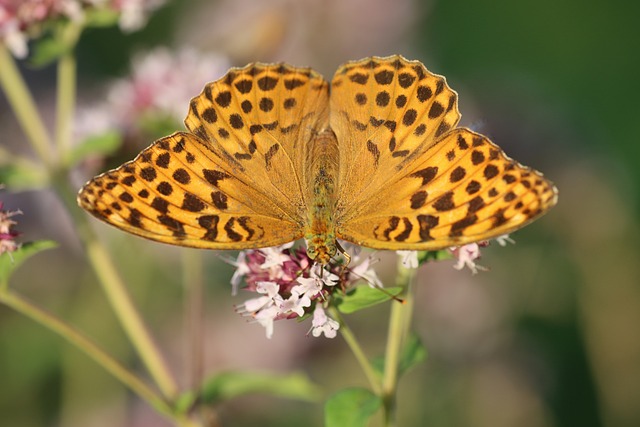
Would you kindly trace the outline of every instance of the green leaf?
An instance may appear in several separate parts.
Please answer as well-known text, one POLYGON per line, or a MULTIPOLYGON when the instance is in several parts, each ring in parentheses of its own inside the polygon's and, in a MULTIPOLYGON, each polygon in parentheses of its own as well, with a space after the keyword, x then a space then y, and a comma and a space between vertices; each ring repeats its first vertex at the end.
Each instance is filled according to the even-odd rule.
POLYGON ((337 307, 340 312, 347 314, 355 312, 362 309, 370 307, 389 300, 394 296, 398 295, 402 292, 403 288, 399 287, 383 288, 383 289, 371 287, 367 285, 362 285, 356 287, 345 295, 337 299, 337 307))
POLYGON ((47 36, 36 40, 33 45, 29 59, 30 65, 38 68, 43 67, 52 63, 69 51, 72 47, 60 38, 58 38, 51 36, 47 36))
POLYGON ((179 395, 174 404, 174 408, 177 414, 185 414, 189 412, 193 406, 197 399, 197 395, 192 391, 187 391, 179 395))
POLYGON ((321 394, 319 387, 310 381, 306 374, 298 373, 283 375, 266 373, 229 371, 231 372, 221 373, 207 380, 203 386, 201 399, 205 403, 215 403, 232 399, 239 396, 256 393, 307 401, 317 401, 321 394))
POLYGON ((6 286, 11 275, 20 265, 30 257, 44 250, 56 247, 58 243, 48 240, 41 241, 31 242, 22 244, 15 252, 0 254, 0 286, 6 286))
POLYGON ((68 160, 70 165, 72 166, 77 163, 92 155, 107 156, 116 152, 122 144, 122 135, 116 131, 108 131, 98 135, 93 135, 89 137, 70 151, 68 160))
POLYGON ((173 133, 176 131, 184 128, 178 120, 177 120, 166 111, 154 111, 143 114, 136 123, 141 130, 152 139, 157 139, 173 133))
POLYGON ((453 256, 449 250, 445 249, 444 250, 434 251, 420 251, 418 254, 418 258, 420 265, 426 262, 431 261, 437 261, 449 259, 453 258, 453 256))
MULTIPOLYGON (((403 348, 401 352, 398 370, 400 376, 416 365, 426 360, 427 352, 418 335, 412 332, 407 338, 403 348)), ((382 376, 384 369, 384 364, 385 362, 384 357, 378 357, 372 360, 372 364, 375 371, 381 376, 382 376)))
POLYGON ((329 398, 325 404, 325 427, 365 427, 370 417, 375 414, 382 404, 382 399, 366 389, 362 388, 350 388, 339 391, 329 398))
POLYGON ((22 159, 16 159, 14 162, 0 165, 0 182, 15 191, 20 191, 34 189, 39 189, 47 186, 48 182, 47 173, 43 168, 32 162, 22 159))
POLYGON ((88 27, 109 27, 117 24, 119 19, 120 13, 115 10, 106 8, 89 8, 85 10, 85 20, 84 24, 88 27))

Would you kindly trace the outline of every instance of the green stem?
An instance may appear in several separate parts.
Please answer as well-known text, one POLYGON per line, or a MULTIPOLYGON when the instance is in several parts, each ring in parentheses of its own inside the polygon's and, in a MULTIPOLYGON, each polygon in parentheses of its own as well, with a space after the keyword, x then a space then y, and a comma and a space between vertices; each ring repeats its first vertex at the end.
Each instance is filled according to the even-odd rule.
POLYGON ((376 394, 380 395, 382 391, 379 380, 372 366, 361 347, 355 336, 342 317, 339 311, 334 307, 329 307, 328 310, 331 316, 340 323, 339 331, 356 358, 369 382, 371 387, 376 394))
POLYGON ((13 57, 4 44, 0 43, 0 84, 2 87, 21 127, 41 161, 47 166, 51 166, 53 162, 53 158, 50 141, 46 128, 37 109, 32 96, 25 83, 13 57))
POLYGON ((58 154, 62 160, 66 163, 67 154, 71 145, 73 128, 73 118, 75 110, 76 86, 76 63, 75 56, 71 53, 67 53, 61 57, 58 63, 57 106, 56 110, 57 114, 56 119, 56 131, 55 140, 58 154))
POLYGON ((190 362, 187 367, 191 390, 199 390, 200 388, 203 376, 203 362, 204 350, 202 337, 204 336, 203 330, 204 318, 204 297, 203 276, 202 272, 203 266, 202 253, 198 250, 194 250, 183 248, 181 252, 182 258, 183 281, 187 297, 186 299, 185 322, 188 333, 188 345, 186 346, 189 352, 190 362))
POLYGON ((0 292, 0 301, 20 313, 28 317, 56 333, 81 350, 153 407, 159 412, 173 419, 171 407, 152 389, 103 350, 90 339, 52 314, 38 307, 15 292, 5 289, 0 292))
POLYGON ((71 189, 66 177, 59 176, 54 181, 54 186, 73 218, 79 235, 85 246, 87 256, 105 292, 112 307, 131 342, 151 375, 162 392, 165 398, 172 400, 178 395, 178 387, 169 369, 132 300, 108 253, 98 240, 89 223, 86 215, 77 207, 75 200, 75 192, 71 189))
POLYGON ((396 397, 400 359, 400 355, 410 327, 414 303, 413 299, 412 282, 417 269, 405 268, 399 260, 398 267, 397 286, 402 286, 405 290, 401 296, 403 303, 398 303, 392 302, 389 325, 387 343, 385 354, 385 365, 382 383, 382 396, 384 404, 385 414, 385 426, 390 427, 395 426, 396 401, 396 397))
POLYGON ((76 89, 76 62, 74 50, 83 28, 82 24, 70 21, 63 28, 60 36, 68 50, 59 58, 57 69, 57 94, 56 117, 56 129, 55 142, 59 157, 66 164, 68 152, 72 142, 73 122, 75 111, 76 89))

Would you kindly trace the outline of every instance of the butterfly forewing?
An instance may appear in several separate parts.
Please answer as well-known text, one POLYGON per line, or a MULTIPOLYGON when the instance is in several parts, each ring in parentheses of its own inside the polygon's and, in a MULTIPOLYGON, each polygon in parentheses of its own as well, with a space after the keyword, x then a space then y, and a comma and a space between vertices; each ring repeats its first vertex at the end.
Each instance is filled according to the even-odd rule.
POLYGON ((202 93, 193 99, 185 123, 190 131, 211 143, 213 150, 223 155, 245 182, 267 195, 294 219, 305 217, 307 178, 304 174, 311 141, 317 133, 327 126, 328 114, 328 84, 319 74, 307 68, 296 68, 283 64, 253 64, 241 69, 233 69, 223 78, 206 86, 202 93))
POLYGON ((184 246, 214 249, 231 249, 272 246, 285 243, 301 237, 302 231, 298 224, 289 220, 286 214, 264 194, 239 180, 221 158, 207 144, 190 133, 177 133, 161 139, 145 150, 133 160, 116 169, 99 176, 87 183, 78 196, 79 205, 101 220, 139 236, 162 242, 184 246))
POLYGON ((432 74, 418 61, 408 61, 399 55, 386 58, 374 58, 348 63, 339 68, 332 81, 330 123, 340 143, 340 168, 339 172, 340 192, 339 199, 345 210, 345 218, 357 217, 363 205, 379 192, 402 176, 402 171, 428 149, 434 142, 457 124, 460 116, 457 107, 457 95, 447 85, 443 77, 432 74))

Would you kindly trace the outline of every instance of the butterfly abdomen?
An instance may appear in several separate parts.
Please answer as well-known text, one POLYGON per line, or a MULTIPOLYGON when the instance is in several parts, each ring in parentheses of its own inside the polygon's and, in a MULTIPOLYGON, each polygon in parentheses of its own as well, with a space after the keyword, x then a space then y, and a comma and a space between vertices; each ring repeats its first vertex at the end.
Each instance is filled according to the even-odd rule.
POLYGON ((335 193, 338 162, 338 147, 336 137, 332 130, 328 129, 319 134, 315 139, 310 151, 311 161, 307 176, 312 181, 310 187, 313 192, 310 196, 311 201, 308 214, 308 223, 305 235, 307 241, 308 255, 313 259, 323 264, 327 264, 336 251, 335 220, 334 216, 335 212, 336 198, 335 193))

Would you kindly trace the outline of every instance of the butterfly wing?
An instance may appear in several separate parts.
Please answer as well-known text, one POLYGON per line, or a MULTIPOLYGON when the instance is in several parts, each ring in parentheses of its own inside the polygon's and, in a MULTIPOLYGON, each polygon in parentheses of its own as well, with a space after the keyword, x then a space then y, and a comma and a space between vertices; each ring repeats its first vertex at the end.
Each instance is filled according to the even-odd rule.
POLYGON ((185 123, 191 133, 180 132, 159 140, 129 163, 95 178, 85 185, 78 197, 80 206, 106 222, 132 233, 154 240, 178 245, 215 249, 237 249, 273 246, 300 238, 303 233, 302 226, 306 216, 304 153, 306 146, 320 129, 326 127, 328 106, 328 84, 314 71, 282 65, 253 64, 241 69, 232 69, 222 79, 207 85, 200 95, 192 99, 185 123))
POLYGON ((274 246, 299 238, 301 234, 300 227, 264 194, 231 174, 228 167, 218 153, 212 151, 209 145, 192 134, 180 132, 159 140, 139 154, 134 160, 94 178, 83 187, 78 196, 79 205, 97 218, 128 232, 153 240, 176 245, 212 249, 235 249, 274 246))
POLYGON ((339 205, 348 211, 344 213, 346 218, 357 217, 363 204, 392 180, 398 179, 402 170, 427 150, 438 138, 456 125, 460 117, 457 107, 457 95, 447 87, 444 78, 429 73, 419 61, 408 61, 399 55, 385 58, 376 57, 346 64, 338 69, 332 81, 330 124, 336 135, 340 145, 339 182, 339 205))
POLYGON ((347 222, 339 229, 339 238, 374 248, 400 250, 435 250, 493 238, 519 229, 548 211, 557 201, 557 192, 554 186, 538 172, 526 167, 507 157, 501 149, 485 137, 466 129, 455 129, 444 136, 405 171, 401 178, 377 192, 378 208, 371 205, 358 217, 347 222))
POLYGON ((330 123, 339 141, 341 153, 339 168, 339 199, 336 223, 338 237, 369 247, 384 249, 439 249, 498 236, 523 226, 551 208, 556 202, 556 188, 540 174, 509 159, 500 148, 484 137, 465 129, 454 129, 460 117, 456 93, 448 87, 443 77, 431 73, 420 63, 396 56, 385 58, 374 58, 346 64, 338 70, 332 82, 330 123))
POLYGON ((241 69, 233 69, 222 79, 206 86, 202 93, 191 101, 190 111, 185 121, 186 126, 191 132, 210 143, 214 151, 221 153, 233 169, 233 173, 241 177, 248 184, 266 194, 283 210, 290 212, 292 217, 306 218, 307 195, 305 191, 307 180, 305 167, 311 141, 328 124, 328 84, 319 74, 308 68, 297 68, 284 64, 257 64, 249 65, 241 69))

